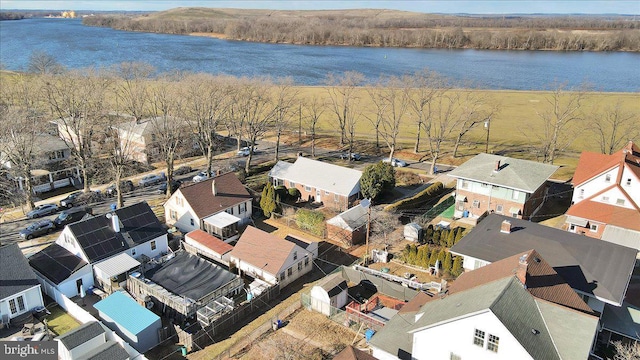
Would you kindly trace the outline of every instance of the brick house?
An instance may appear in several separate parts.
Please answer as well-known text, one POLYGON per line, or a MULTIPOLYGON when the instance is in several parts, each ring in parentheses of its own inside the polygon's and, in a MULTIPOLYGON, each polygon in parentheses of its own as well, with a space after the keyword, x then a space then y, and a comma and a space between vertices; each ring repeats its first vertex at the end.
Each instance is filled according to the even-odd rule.
POLYGON ((543 203, 548 189, 547 179, 560 167, 526 160, 517 159, 496 155, 482 153, 477 155, 449 173, 448 175, 456 179, 456 201, 454 217, 462 217, 477 218, 487 212, 507 215, 515 218, 528 219, 537 212, 543 203))
POLYGON ((640 249, 640 149, 631 140, 623 149, 611 155, 588 152, 582 153, 573 178, 574 190, 571 206, 568 211, 565 226, 568 231, 640 249))
POLYGON ((269 173, 269 178, 274 186, 284 186, 288 188, 296 188, 300 191, 302 199, 316 202, 338 211, 349 209, 358 198, 360 193, 360 179, 362 175, 361 171, 335 165, 302 157, 298 157, 294 163, 279 161, 269 173))

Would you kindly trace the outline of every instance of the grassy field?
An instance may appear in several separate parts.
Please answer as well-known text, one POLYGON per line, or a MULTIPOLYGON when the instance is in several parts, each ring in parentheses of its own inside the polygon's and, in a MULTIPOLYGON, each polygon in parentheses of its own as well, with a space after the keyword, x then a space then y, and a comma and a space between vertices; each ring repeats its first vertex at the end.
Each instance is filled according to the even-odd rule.
POLYGON ((49 309, 52 314, 47 316, 48 325, 49 329, 59 336, 80 326, 80 323, 70 315, 63 310, 60 306, 56 306, 49 309))

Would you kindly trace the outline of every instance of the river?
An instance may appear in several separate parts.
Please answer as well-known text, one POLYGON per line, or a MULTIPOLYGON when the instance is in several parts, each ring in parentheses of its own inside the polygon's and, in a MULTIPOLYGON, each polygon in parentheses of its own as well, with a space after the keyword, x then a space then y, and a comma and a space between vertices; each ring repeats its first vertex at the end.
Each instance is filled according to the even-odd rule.
POLYGON ((586 82, 594 91, 619 92, 640 92, 640 54, 623 52, 576 52, 464 50, 384 48, 372 48, 253 43, 192 36, 129 32, 83 26, 80 19, 54 19, 39 18, 14 21, 0 21, 0 62, 5 69, 18 71, 26 70, 31 54, 36 51, 50 53, 66 68, 106 67, 123 62, 141 61, 151 64, 160 72, 182 71, 247 76, 291 77, 298 85, 322 85, 329 73, 339 74, 346 71, 359 71, 371 82, 383 75, 405 75, 427 68, 457 81, 471 83, 478 87, 489 89, 544 90, 559 82, 573 88, 586 82))

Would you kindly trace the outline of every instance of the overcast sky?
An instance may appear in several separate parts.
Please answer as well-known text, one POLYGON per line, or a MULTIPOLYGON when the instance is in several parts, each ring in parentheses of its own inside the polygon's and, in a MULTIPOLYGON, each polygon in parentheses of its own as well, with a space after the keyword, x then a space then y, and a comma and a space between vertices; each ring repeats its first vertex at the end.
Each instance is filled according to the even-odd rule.
POLYGON ((562 14, 573 13, 596 14, 640 14, 640 0, 600 0, 596 1, 586 0, 563 0, 559 1, 545 0, 524 1, 516 0, 469 1, 465 0, 425 1, 418 0, 408 1, 348 1, 326 0, 306 1, 284 0, 225 1, 215 0, 184 0, 180 1, 172 0, 141 0, 129 1, 107 0, 72 0, 62 1, 0 0, 0 10, 19 9, 82 10, 156 11, 180 7, 201 7, 298 10, 366 8, 393 9, 421 12, 448 13, 495 14, 514 13, 549 13, 562 14))

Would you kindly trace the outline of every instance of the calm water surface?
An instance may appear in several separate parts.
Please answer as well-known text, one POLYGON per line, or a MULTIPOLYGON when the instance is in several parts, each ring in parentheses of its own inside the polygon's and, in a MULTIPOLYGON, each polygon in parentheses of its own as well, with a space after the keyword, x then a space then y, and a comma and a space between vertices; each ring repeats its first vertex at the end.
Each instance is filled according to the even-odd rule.
POLYGON ((53 55, 67 68, 104 67, 123 62, 139 61, 150 63, 162 72, 175 71, 203 72, 239 76, 251 76, 292 77, 297 84, 322 85, 328 73, 340 73, 346 71, 359 71, 372 81, 383 75, 399 75, 408 74, 427 68, 459 81, 469 81, 483 88, 495 89, 546 90, 554 82, 576 86, 587 81, 596 91, 640 92, 640 54, 619 52, 609 53, 531 51, 507 51, 371 48, 324 46, 311 46, 253 43, 189 36, 129 32, 83 26, 79 19, 29 19, 16 21, 0 21, 0 61, 5 68, 11 70, 25 70, 32 51, 43 51, 53 55))

